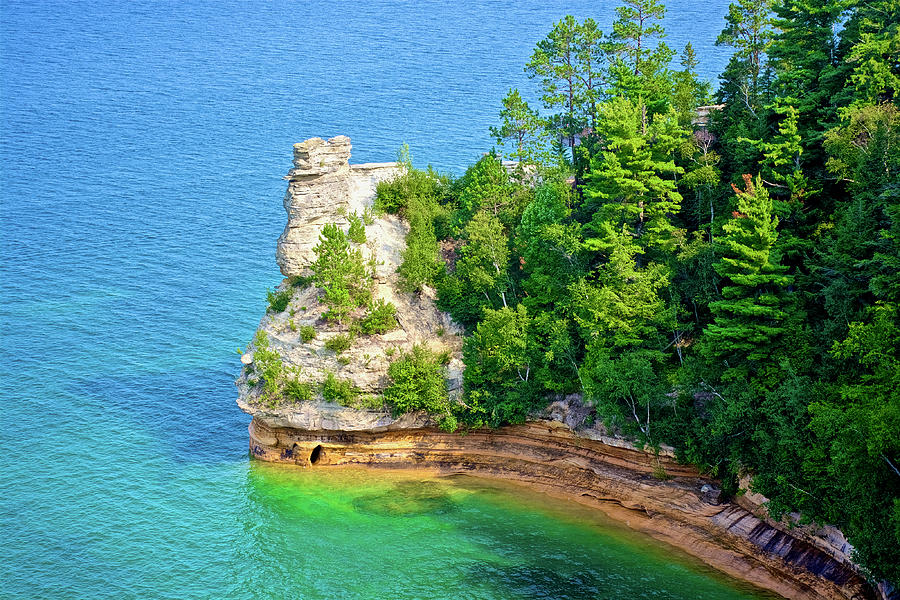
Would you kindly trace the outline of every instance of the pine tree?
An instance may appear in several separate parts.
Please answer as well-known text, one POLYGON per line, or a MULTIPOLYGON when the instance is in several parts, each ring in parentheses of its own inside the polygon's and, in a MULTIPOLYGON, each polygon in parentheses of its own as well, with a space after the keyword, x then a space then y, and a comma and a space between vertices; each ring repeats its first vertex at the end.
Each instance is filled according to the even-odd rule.
POLYGON ((845 60, 852 69, 847 86, 852 90, 852 105, 859 106, 898 99, 900 92, 900 61, 896 60, 900 53, 900 3, 895 0, 868 0, 855 5, 855 11, 844 28, 843 37, 849 39, 852 46, 845 60))
POLYGON ((602 89, 602 75, 605 58, 603 34, 591 18, 580 24, 573 16, 569 15, 555 24, 546 38, 538 43, 525 69, 529 78, 540 80, 543 91, 542 100, 546 109, 563 109, 550 119, 552 127, 567 140, 568 146, 574 150, 577 137, 584 128, 593 124, 596 106, 602 89))
POLYGON ((624 5, 616 8, 617 19, 614 23, 610 41, 615 58, 610 67, 610 77, 613 90, 628 98, 638 106, 642 115, 643 133, 650 115, 667 112, 670 100, 672 88, 668 68, 674 53, 662 40, 666 35, 661 22, 665 15, 665 7, 657 0, 623 0, 624 5))
POLYGON ((737 207, 719 239, 721 258, 714 268, 726 280, 722 290, 722 299, 711 303, 709 307, 715 320, 704 332, 704 351, 709 357, 724 361, 729 368, 728 377, 733 378, 752 370, 745 361, 758 361, 768 357, 775 341, 784 331, 783 324, 787 316, 778 293, 791 281, 774 250, 778 236, 776 229, 779 220, 773 214, 772 200, 758 179, 755 185, 749 175, 745 177, 745 190, 734 188, 737 198, 737 207))
POLYGON ((500 113, 501 127, 490 127, 490 132, 500 146, 511 144, 512 150, 505 153, 509 157, 522 162, 534 164, 544 162, 549 159, 548 142, 546 130, 547 122, 522 99, 518 89, 510 89, 506 96, 502 99, 503 109, 500 113))
POLYGON ((680 126, 689 127, 696 116, 696 107, 709 104, 711 99, 709 87, 709 83, 699 79, 696 69, 699 63, 691 43, 689 41, 685 46, 680 60, 683 70, 673 74, 674 84, 673 105, 677 112, 680 126))
POLYGON ((716 40, 716 45, 726 45, 735 48, 734 58, 745 68, 746 79, 743 83, 746 87, 745 94, 747 103, 752 106, 757 106, 759 97, 759 81, 765 55, 771 43, 773 32, 770 0, 740 0, 736 3, 730 4, 725 27, 716 40))
POLYGON ((669 251, 675 247, 675 229, 670 217, 679 211, 682 198, 677 191, 674 177, 683 171, 673 160, 674 149, 678 146, 684 133, 677 125, 677 118, 674 111, 654 118, 645 136, 642 131, 644 127, 640 107, 625 98, 615 98, 601 105, 598 134, 603 150, 594 157, 584 192, 584 208, 590 215, 591 229, 599 231, 602 223, 614 223, 618 229, 625 224, 635 233, 643 246, 669 251))

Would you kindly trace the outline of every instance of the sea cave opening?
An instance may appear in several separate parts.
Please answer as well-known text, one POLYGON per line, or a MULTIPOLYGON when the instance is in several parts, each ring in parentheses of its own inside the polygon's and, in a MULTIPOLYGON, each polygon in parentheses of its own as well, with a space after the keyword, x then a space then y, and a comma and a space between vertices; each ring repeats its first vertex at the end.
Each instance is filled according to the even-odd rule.
POLYGON ((322 452, 322 446, 317 444, 313 449, 310 455, 309 460, 310 464, 316 464, 319 460, 321 456, 322 452))

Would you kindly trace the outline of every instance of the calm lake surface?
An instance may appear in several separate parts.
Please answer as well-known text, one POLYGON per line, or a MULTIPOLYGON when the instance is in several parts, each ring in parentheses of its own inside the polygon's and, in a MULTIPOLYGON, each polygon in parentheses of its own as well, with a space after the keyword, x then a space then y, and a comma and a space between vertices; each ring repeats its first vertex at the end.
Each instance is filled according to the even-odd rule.
MULTIPOLYGON (((249 340, 264 309, 265 289, 279 283, 273 248, 286 218, 281 203, 293 143, 314 136, 350 135, 356 162, 392 160, 402 142, 410 143, 415 164, 457 172, 491 146, 487 131, 509 86, 532 89, 521 70, 535 44, 566 12, 611 24, 613 5, 594 2, 362 2, 4 2, 0 8, 0 333, 5 356, 0 365, 3 411, 0 498, 3 547, 0 598, 735 598, 755 593, 591 513, 502 485, 463 478, 436 480, 362 472, 315 473, 249 462, 245 416, 234 406, 237 349, 249 340)), ((725 65, 728 50, 713 48, 727 2, 669 2, 669 42, 679 49, 690 39, 702 58, 701 71, 711 78, 725 65)))

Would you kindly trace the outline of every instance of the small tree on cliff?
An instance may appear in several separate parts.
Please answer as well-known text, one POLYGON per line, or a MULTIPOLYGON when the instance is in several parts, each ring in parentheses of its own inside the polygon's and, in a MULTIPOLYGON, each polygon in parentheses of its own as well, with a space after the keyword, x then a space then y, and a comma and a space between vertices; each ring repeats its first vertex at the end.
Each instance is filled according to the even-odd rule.
POLYGON ((310 267, 313 272, 313 280, 317 286, 324 289, 324 302, 330 308, 325 315, 329 320, 344 320, 354 308, 366 305, 371 299, 371 288, 372 278, 366 267, 359 249, 351 248, 350 241, 344 232, 335 224, 327 224, 323 229, 319 243, 314 249, 316 259, 310 267))

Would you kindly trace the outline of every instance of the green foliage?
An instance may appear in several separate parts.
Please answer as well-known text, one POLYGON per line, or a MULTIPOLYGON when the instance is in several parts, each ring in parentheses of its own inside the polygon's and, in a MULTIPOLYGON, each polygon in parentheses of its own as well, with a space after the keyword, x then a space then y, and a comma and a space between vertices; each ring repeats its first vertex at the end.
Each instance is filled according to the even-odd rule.
POLYGON ((277 403, 280 386, 285 370, 279 354, 274 350, 270 348, 267 335, 264 331, 258 330, 253 340, 253 359, 252 368, 262 384, 262 391, 259 398, 264 402, 271 404, 277 403))
POLYGON ((293 290, 290 286, 286 288, 274 292, 267 288, 267 297, 268 305, 267 312, 276 313, 280 313, 285 311, 292 298, 293 290))
POLYGON ((346 351, 352 346, 353 340, 353 336, 350 334, 337 334, 325 341, 325 347, 339 355, 346 351))
POLYGON ((729 377, 745 376, 749 367, 743 360, 755 361, 769 357, 776 338, 785 332, 784 323, 787 316, 783 308, 779 292, 791 282, 774 251, 778 235, 776 231, 778 220, 772 213, 772 201, 759 180, 755 185, 747 175, 745 190, 734 189, 737 195, 737 208, 733 217, 724 227, 724 235, 720 239, 721 259, 715 266, 716 271, 726 280, 722 290, 723 299, 710 303, 709 307, 714 317, 714 322, 707 327, 704 336, 705 350, 710 357, 727 360, 729 377))
POLYGON ((321 385, 321 391, 323 399, 330 402, 334 402, 346 406, 354 406, 358 401, 360 397, 360 390, 354 386, 350 381, 338 378, 333 372, 329 371, 321 385))
POLYGON ((342 230, 334 224, 327 224, 323 229, 319 243, 314 249, 316 259, 311 267, 315 284, 324 289, 324 302, 329 308, 325 315, 328 320, 344 321, 355 307, 364 306, 371 299, 372 289, 372 277, 363 260, 360 250, 351 248, 349 240, 342 230))
POLYGON ((557 133, 568 139, 568 147, 575 148, 575 136, 586 126, 596 124, 596 105, 602 95, 603 69, 606 51, 603 33, 592 18, 580 23, 573 16, 567 16, 555 24, 546 38, 538 43, 525 69, 529 78, 539 80, 543 94, 541 99, 546 109, 560 110, 549 119, 551 128, 557 133))
POLYGON ((303 343, 307 343, 316 338, 317 333, 315 327, 311 325, 304 325, 299 328, 300 337, 303 343))
POLYGON ((436 225, 449 221, 450 209, 443 205, 449 201, 450 179, 435 173, 431 170, 423 171, 415 169, 407 161, 402 176, 377 184, 376 210, 402 215, 410 225, 399 271, 401 278, 401 287, 406 291, 418 291, 425 285, 433 285, 442 267, 438 252, 436 225))
POLYGON ((383 334, 397 327, 396 312, 396 308, 391 302, 386 302, 381 298, 368 306, 368 313, 359 323, 359 327, 361 332, 367 335, 378 334, 383 334))
POLYGON ((507 236, 500 221, 488 211, 479 211, 468 223, 463 233, 466 243, 459 251, 459 258, 456 264, 456 276, 465 282, 473 294, 483 294, 490 304, 498 297, 503 306, 507 305, 506 293, 509 286, 509 278, 507 272, 510 255, 507 236))
POLYGON ((259 398, 264 404, 273 407, 285 400, 292 402, 301 402, 310 400, 312 396, 312 384, 300 381, 300 367, 292 369, 284 365, 278 352, 270 347, 267 335, 260 329, 253 338, 253 362, 249 368, 248 377, 248 383, 262 386, 259 398))
POLYGON ((549 142, 546 129, 547 125, 546 121, 524 101, 517 89, 510 89, 506 97, 502 100, 503 108, 500 113, 501 126, 499 128, 491 127, 490 132, 500 146, 511 145, 511 150, 505 153, 509 158, 530 164, 545 162, 549 159, 549 142))
POLYGON ((665 32, 661 22, 665 14, 665 7, 657 0, 623 0, 623 5, 616 8, 617 19, 613 24, 613 29, 610 39, 614 58, 609 70, 613 87, 618 93, 641 107, 645 118, 652 115, 667 112, 671 93, 671 82, 666 69, 675 53, 664 43, 665 32))
POLYGON ((738 2, 730 4, 725 27, 716 40, 716 45, 726 45, 735 48, 734 59, 744 68, 740 69, 746 74, 739 83, 743 88, 745 98, 754 102, 759 96, 759 81, 765 55, 771 44, 773 34, 771 8, 771 0, 738 0, 738 2))
POLYGON ((292 287, 300 289, 303 289, 313 284, 313 279, 312 277, 297 275, 293 275, 288 278, 288 284, 292 287))
POLYGON ((513 200, 513 187, 506 171, 497 157, 489 154, 483 157, 468 169, 458 184, 460 188, 458 202, 458 208, 453 217, 452 229, 454 234, 458 234, 478 211, 483 209, 491 211, 495 216, 507 212, 512 208, 513 200))
POLYGON ((673 74, 674 90, 673 88, 672 104, 678 116, 678 123, 683 127, 690 126, 696 114, 697 107, 711 104, 710 87, 708 83, 700 79, 696 71, 699 62, 694 51, 692 44, 688 42, 683 51, 680 62, 684 69, 673 74))
POLYGON ((477 425, 485 423, 495 427, 504 423, 522 423, 539 398, 532 374, 532 365, 534 361, 534 350, 529 329, 530 323, 526 307, 520 304, 515 309, 504 307, 498 310, 486 309, 483 318, 471 336, 466 338, 462 352, 466 368, 464 372, 464 399, 468 409, 464 417, 470 424, 477 425))
POLYGON ((853 67, 849 77, 849 86, 852 86, 853 105, 859 106, 897 99, 900 92, 900 65, 896 59, 900 52, 900 4, 894 0, 870 0, 856 4, 856 12, 847 27, 858 37, 848 54, 846 61, 853 67))
POLYGON ((354 212, 348 215, 349 227, 347 236, 353 243, 362 244, 366 242, 365 225, 362 218, 354 212))
POLYGON ((407 154, 405 158, 401 157, 404 162, 397 163, 402 167, 401 175, 393 179, 379 182, 376 187, 376 196, 374 207, 376 212, 385 212, 391 214, 402 214, 414 199, 432 213, 437 211, 439 206, 447 200, 451 181, 449 177, 437 174, 432 169, 422 170, 413 168, 408 155, 408 147, 406 147, 407 154))
POLYGON ((566 301, 568 285, 580 276, 584 270, 583 258, 579 252, 582 242, 580 224, 569 222, 570 212, 567 205, 571 192, 566 186, 558 184, 545 184, 537 189, 533 200, 524 210, 518 229, 516 245, 524 262, 521 266, 525 276, 522 286, 527 295, 524 301, 530 310, 536 308, 549 309, 566 301))
POLYGON ((668 216, 679 211, 682 198, 677 189, 674 177, 684 171, 673 161, 673 154, 684 132, 678 127, 676 114, 668 113, 654 118, 647 129, 639 106, 624 98, 616 98, 600 105, 601 118, 597 133, 604 141, 604 149, 593 158, 585 192, 584 210, 593 214, 590 228, 598 233, 609 222, 618 228, 625 224, 633 231, 644 246, 669 251, 675 248, 676 229, 668 216))
POLYGON ((433 214, 428 205, 423 204, 419 198, 412 198, 405 212, 411 228, 406 239, 406 246, 402 254, 402 262, 398 270, 401 278, 401 289, 411 292, 420 290, 425 284, 433 284, 442 266, 438 253, 438 244, 433 221, 433 214))
POLYGON ((390 384, 384 392, 384 400, 397 413, 424 411, 441 416, 448 427, 456 421, 446 421, 452 414, 448 393, 444 367, 449 357, 445 354, 436 354, 423 345, 416 345, 408 353, 404 353, 390 364, 388 371, 390 384))
POLYGON ((314 385, 310 382, 302 382, 295 378, 287 380, 284 384, 284 393, 286 398, 294 403, 305 402, 312 400, 314 392, 314 385))

